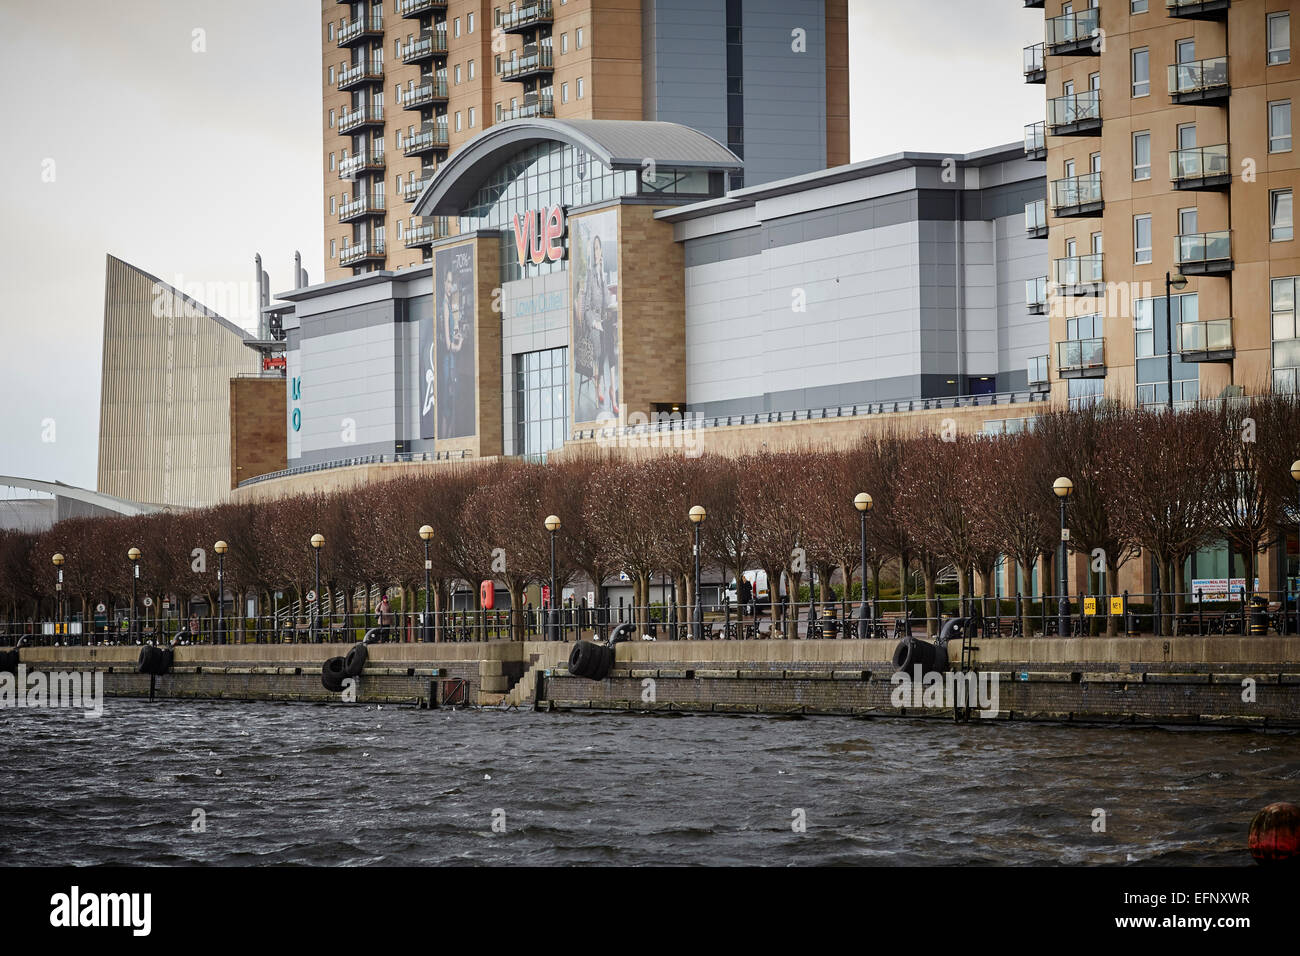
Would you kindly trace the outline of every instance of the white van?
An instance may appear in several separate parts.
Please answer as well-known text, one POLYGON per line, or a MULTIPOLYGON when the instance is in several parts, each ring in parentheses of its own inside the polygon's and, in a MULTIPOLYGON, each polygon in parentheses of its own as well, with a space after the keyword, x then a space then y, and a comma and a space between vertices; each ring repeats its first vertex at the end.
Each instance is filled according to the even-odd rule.
MULTIPOLYGON (((753 601, 756 605, 763 606, 769 605, 771 601, 767 572, 760 569, 744 571, 743 578, 750 584, 753 591, 753 601)), ((727 601, 734 606, 739 600, 737 580, 731 579, 724 594, 727 601)), ((781 585, 778 592, 781 597, 786 593, 784 576, 781 576, 781 585)))

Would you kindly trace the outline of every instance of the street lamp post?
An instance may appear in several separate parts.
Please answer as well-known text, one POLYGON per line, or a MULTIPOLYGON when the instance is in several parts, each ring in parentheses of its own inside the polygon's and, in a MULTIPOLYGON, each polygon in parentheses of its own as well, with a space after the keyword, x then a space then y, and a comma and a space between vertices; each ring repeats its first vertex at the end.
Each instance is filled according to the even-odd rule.
POLYGON ((703 622, 702 603, 700 593, 700 527, 707 515, 704 507, 696 505, 689 510, 688 516, 693 525, 694 533, 693 555, 694 559, 694 594, 693 633, 694 639, 699 640, 703 638, 703 622))
POLYGON ((1059 500, 1060 506, 1060 531, 1059 564, 1058 638, 1066 636, 1068 612, 1067 541, 1068 543, 1068 532, 1066 524, 1066 503, 1073 490, 1073 482, 1067 477, 1061 476, 1054 482, 1052 490, 1059 500))
POLYGON ((426 643, 428 640, 428 623, 430 603, 430 586, 431 562, 429 554, 430 541, 434 532, 433 528, 426 523, 420 527, 418 532, 424 546, 424 569, 425 573, 424 596, 424 614, 422 630, 422 638, 426 643))
POLYGON ((1173 378, 1172 359, 1174 347, 1172 332, 1171 289, 1180 291, 1186 287, 1188 281, 1184 276, 1167 272, 1165 281, 1166 293, 1165 297, 1166 311, 1166 328, 1168 352, 1167 357, 1167 374, 1168 396, 1167 407, 1170 412, 1174 411, 1173 388, 1173 378))
POLYGON ((137 637, 136 614, 137 583, 140 575, 139 562, 141 554, 139 548, 131 547, 128 552, 128 557, 132 565, 132 589, 131 604, 129 616, 129 637, 137 637))
MULTIPOLYGON (((866 518, 874 503, 871 495, 865 492, 856 495, 853 502, 860 515, 860 546, 861 580, 862 590, 858 634, 859 638, 867 637, 865 622, 867 618, 868 599, 866 585, 866 518)), ((849 586, 846 580, 846 588, 849 586)))
POLYGON ((558 639, 558 603, 556 571, 555 541, 557 532, 561 526, 561 520, 557 515, 551 514, 545 518, 544 525, 549 533, 550 557, 550 588, 548 606, 544 611, 546 619, 547 640, 558 639))
POLYGON ((56 567, 57 571, 56 590, 56 634, 60 630, 60 626, 63 622, 63 571, 62 566, 65 561, 63 553, 55 553, 52 558, 52 562, 56 567))
POLYGON ((320 593, 320 579, 319 556, 325 540, 322 534, 316 533, 310 539, 310 544, 313 550, 315 569, 315 600, 312 612, 311 637, 313 644, 318 641, 318 628, 320 593))
MULTIPOLYGON (((1292 463, 1290 470, 1291 475, 1297 484, 1298 502, 1298 507, 1300 507, 1300 460, 1297 460, 1292 463)), ((1296 606, 1296 620, 1297 634, 1300 634, 1300 569, 1297 573, 1296 606)))
POLYGON ((213 545, 218 557, 217 584, 218 612, 217 643, 225 644, 224 629, 224 555, 229 547, 224 540, 219 540, 213 545))

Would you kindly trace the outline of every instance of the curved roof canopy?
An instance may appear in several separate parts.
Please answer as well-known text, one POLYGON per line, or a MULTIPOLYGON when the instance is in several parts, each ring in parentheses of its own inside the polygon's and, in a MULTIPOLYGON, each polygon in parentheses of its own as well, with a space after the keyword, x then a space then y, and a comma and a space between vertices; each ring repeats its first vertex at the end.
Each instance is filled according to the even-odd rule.
POLYGON ((473 139, 442 164, 413 207, 412 213, 419 216, 456 215, 469 203, 477 189, 499 165, 524 148, 537 143, 563 142, 582 150, 612 169, 641 168, 648 159, 658 167, 741 170, 744 163, 730 150, 702 132, 676 123, 650 121, 522 119, 494 125, 473 139))
POLYGON ((111 512, 128 516, 134 516, 152 513, 161 510, 158 506, 133 501, 99 492, 68 485, 57 481, 51 482, 14 476, 0 476, 0 487, 6 487, 33 491, 50 495, 54 497, 75 500, 111 512))

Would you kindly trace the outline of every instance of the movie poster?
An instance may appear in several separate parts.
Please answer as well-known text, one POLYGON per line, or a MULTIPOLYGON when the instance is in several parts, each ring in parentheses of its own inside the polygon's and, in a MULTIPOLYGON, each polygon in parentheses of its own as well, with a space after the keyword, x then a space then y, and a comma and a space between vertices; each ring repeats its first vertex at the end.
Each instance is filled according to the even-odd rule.
POLYGON ((618 210, 612 209, 570 220, 570 262, 572 317, 574 422, 590 422, 618 418, 620 407, 619 355, 620 351, 617 244, 618 210))
POLYGON ((436 435, 436 414, 437 340, 434 327, 434 310, 433 297, 412 299, 409 307, 418 311, 419 345, 419 371, 418 375, 419 391, 420 424, 419 435, 421 439, 434 439, 436 435))
POLYGON ((437 358, 435 403, 438 440, 469 437, 476 433, 476 387, 474 250, 471 244, 436 251, 434 274, 435 300, 434 330, 437 358))

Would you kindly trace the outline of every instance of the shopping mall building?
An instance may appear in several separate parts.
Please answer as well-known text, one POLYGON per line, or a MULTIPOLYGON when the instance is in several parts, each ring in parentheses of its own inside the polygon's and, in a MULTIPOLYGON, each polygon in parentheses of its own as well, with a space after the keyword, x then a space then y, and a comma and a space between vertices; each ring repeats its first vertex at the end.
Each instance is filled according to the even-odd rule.
POLYGON ((450 458, 553 454, 565 446, 604 439, 662 415, 683 418, 703 449, 729 451, 860 435, 868 425, 929 409, 972 430, 1003 430, 1036 413, 1046 397, 1048 339, 1035 288, 1046 252, 1025 214, 1044 195, 1045 179, 1018 144, 964 156, 905 153, 727 192, 728 177, 744 165, 729 149, 697 130, 665 122, 534 119, 491 126, 444 162, 414 206, 417 216, 446 219, 449 237, 434 244, 432 260, 409 268, 365 273, 282 293, 268 324, 284 330, 287 470, 262 481, 307 472, 316 486, 331 467, 450 458))

